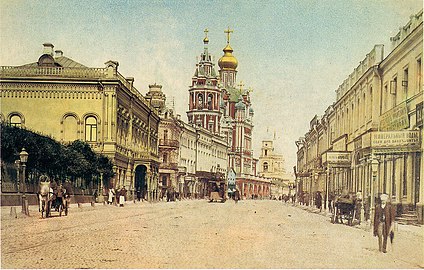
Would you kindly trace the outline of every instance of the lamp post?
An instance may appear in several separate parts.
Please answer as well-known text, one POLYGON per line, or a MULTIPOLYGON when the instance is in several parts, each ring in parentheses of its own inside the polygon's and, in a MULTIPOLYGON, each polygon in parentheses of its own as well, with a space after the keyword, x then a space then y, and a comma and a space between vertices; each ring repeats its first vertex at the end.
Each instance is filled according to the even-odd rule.
POLYGON ((28 154, 25 150, 25 148, 22 148, 22 150, 19 155, 20 155, 20 161, 22 168, 23 172, 22 173, 23 180, 22 183, 23 187, 22 204, 22 213, 26 214, 24 215, 29 215, 28 202, 25 194, 26 190, 26 185, 25 181, 26 177, 26 165, 28 158, 28 154))
POLYGON ((370 194, 371 192, 370 211, 370 216, 371 224, 373 223, 373 219, 375 206, 374 204, 375 204, 374 200, 375 200, 374 190, 374 186, 376 182, 379 163, 375 156, 373 154, 371 157, 372 176, 371 189, 370 194))
POLYGON ((20 168, 21 170, 20 166, 21 168, 20 164, 21 166, 20 160, 15 160, 15 164, 17 171, 17 190, 19 198, 20 198, 20 168))

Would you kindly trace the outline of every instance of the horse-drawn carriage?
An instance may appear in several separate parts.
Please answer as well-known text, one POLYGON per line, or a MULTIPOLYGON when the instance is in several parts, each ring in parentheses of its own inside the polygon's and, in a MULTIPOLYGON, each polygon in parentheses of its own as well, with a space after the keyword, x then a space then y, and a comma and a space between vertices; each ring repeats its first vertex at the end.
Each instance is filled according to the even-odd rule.
POLYGON ((225 191, 227 190, 225 182, 219 181, 210 181, 209 184, 210 195, 209 198, 209 202, 219 202, 224 203, 226 200, 226 193, 225 191))
POLYGON ((51 186, 50 180, 45 182, 40 182, 40 188, 38 193, 39 205, 39 209, 42 218, 47 217, 51 217, 52 210, 59 212, 59 216, 62 216, 62 211, 68 216, 68 210, 70 202, 70 195, 64 187, 59 186, 54 189, 51 186))
POLYGON ((353 226, 353 221, 355 216, 356 206, 355 198, 351 196, 344 196, 336 199, 334 203, 334 208, 332 220, 332 223, 339 223, 343 224, 343 219, 347 220, 349 226, 353 226))

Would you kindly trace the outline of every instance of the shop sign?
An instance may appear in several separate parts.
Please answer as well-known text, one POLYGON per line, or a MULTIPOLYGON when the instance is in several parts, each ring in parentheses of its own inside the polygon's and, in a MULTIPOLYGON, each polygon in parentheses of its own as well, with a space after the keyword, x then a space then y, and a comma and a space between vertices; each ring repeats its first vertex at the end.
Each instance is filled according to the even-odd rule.
POLYGON ((323 163, 341 164, 345 164, 350 163, 350 152, 326 152, 322 157, 323 163))
POLYGON ((406 102, 404 102, 383 114, 380 118, 380 130, 382 131, 397 130, 401 130, 409 127, 409 123, 408 112, 406 102))
POLYGON ((371 143, 372 147, 377 148, 393 148, 406 147, 419 148, 420 142, 419 131, 397 131, 375 132, 372 133, 371 143))

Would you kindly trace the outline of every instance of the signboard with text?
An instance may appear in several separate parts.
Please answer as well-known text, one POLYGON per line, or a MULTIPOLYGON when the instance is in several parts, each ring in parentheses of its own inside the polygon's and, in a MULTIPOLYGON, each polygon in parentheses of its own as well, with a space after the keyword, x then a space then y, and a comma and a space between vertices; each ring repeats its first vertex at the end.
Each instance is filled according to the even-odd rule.
POLYGON ((380 130, 382 131, 397 130, 401 130, 409 127, 409 123, 408 112, 406 102, 403 102, 397 106, 380 116, 380 130))
POLYGON ((420 142, 420 138, 418 130, 411 131, 396 131, 374 132, 371 135, 371 146, 374 148, 403 148, 401 147, 418 148, 419 150, 420 142))
POLYGON ((334 164, 339 164, 341 165, 346 164, 350 164, 350 152, 345 152, 339 151, 337 152, 328 152, 322 155, 322 158, 323 164, 329 163, 334 164))

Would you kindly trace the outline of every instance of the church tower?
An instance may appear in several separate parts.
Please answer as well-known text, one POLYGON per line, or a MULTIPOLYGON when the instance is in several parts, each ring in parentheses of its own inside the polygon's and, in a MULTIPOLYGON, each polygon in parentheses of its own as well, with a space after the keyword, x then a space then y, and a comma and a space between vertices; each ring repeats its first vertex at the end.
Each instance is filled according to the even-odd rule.
POLYGON ((192 78, 192 83, 189 89, 189 109, 187 113, 189 123, 199 126, 209 130, 214 133, 220 133, 219 126, 222 114, 220 109, 221 91, 219 87, 219 80, 214 67, 211 56, 208 51, 208 46, 209 40, 207 34, 209 30, 205 29, 205 38, 203 39, 204 45, 204 51, 200 54, 200 59, 196 65, 195 75, 192 78))
POLYGON ((224 55, 219 59, 218 64, 220 68, 220 76, 222 84, 225 87, 234 87, 234 86, 236 82, 236 76, 237 72, 236 69, 238 65, 238 61, 237 60, 232 54, 233 50, 231 46, 230 45, 230 35, 233 31, 228 28, 228 29, 224 31, 227 35, 227 44, 225 48, 223 49, 224 55))

